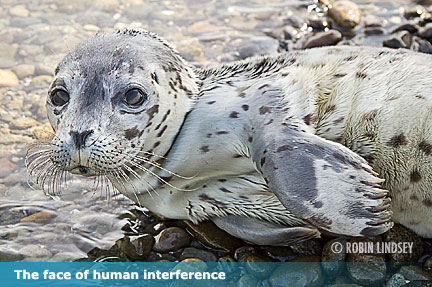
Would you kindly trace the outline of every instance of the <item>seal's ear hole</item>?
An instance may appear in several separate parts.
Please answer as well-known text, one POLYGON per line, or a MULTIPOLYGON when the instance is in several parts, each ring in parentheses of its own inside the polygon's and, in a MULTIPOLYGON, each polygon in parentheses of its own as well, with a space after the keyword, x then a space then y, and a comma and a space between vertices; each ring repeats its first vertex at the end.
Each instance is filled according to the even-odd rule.
POLYGON ((152 77, 153 80, 158 84, 159 84, 159 80, 157 75, 156 72, 154 72, 151 77, 152 77))

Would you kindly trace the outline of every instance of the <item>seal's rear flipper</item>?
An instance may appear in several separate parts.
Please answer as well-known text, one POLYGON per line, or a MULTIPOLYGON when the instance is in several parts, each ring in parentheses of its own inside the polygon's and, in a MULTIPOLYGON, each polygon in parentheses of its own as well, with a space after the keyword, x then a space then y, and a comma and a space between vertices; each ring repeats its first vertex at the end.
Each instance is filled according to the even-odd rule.
POLYGON ((252 244, 275 246, 287 246, 294 243, 314 238, 320 238, 320 232, 312 226, 307 226, 289 227, 263 221, 254 218, 230 215, 231 216, 215 217, 210 219, 220 228, 232 235, 252 244))
POLYGON ((391 221, 390 200, 387 196, 387 191, 380 189, 379 185, 383 180, 378 178, 364 159, 347 148, 339 144, 314 135, 303 121, 298 119, 285 102, 279 99, 284 98, 279 89, 269 89, 259 91, 272 99, 273 105, 265 107, 265 112, 261 113, 254 121, 255 125, 248 129, 246 138, 251 138, 247 145, 258 172, 262 174, 270 189, 287 209, 297 217, 323 230, 336 234, 351 236, 373 236, 386 232, 392 225, 391 221))

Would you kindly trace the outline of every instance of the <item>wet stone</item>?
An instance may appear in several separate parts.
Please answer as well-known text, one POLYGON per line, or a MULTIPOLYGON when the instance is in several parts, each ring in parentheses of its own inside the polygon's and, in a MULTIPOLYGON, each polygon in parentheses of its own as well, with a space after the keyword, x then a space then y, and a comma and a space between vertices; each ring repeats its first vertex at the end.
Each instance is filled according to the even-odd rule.
POLYGON ((432 274, 432 257, 428 257, 430 258, 426 259, 423 265, 423 270, 430 274, 431 276, 432 274))
POLYGON ((410 287, 432 287, 432 282, 420 281, 412 281, 407 284, 403 286, 410 287))
POLYGON ((369 14, 370 15, 366 15, 363 19, 364 27, 368 28, 375 27, 382 27, 383 25, 383 19, 375 15, 369 14))
POLYGON ((145 259, 153 247, 154 239, 151 235, 145 234, 144 235, 125 237, 121 243, 120 248, 127 257, 136 260, 141 260, 145 259))
POLYGON ((276 54, 278 51, 279 45, 278 41, 270 37, 262 36, 251 37, 253 38, 242 39, 239 41, 233 41, 230 45, 232 50, 236 51, 236 55, 238 59, 244 59, 246 58, 264 54, 276 54))
POLYGON ((384 47, 394 48, 398 49, 399 48, 409 48, 411 44, 411 40, 412 38, 411 34, 407 31, 402 31, 395 33, 388 39, 382 42, 384 47))
POLYGON ((189 232, 204 245, 210 248, 232 253, 238 248, 245 244, 238 238, 232 236, 219 228, 211 221, 205 221, 200 223, 196 225, 189 221, 184 220, 185 223, 189 232))
POLYGON ((309 240, 293 244, 289 246, 297 256, 299 256, 320 255, 321 253, 322 248, 321 244, 318 240, 314 239, 309 240))
POLYGON ((411 23, 406 23, 396 27, 393 31, 392 29, 391 33, 395 33, 401 31, 407 31, 411 33, 417 33, 418 31, 418 27, 415 25, 411 23))
POLYGON ((355 3, 351 1, 347 1, 343 0, 344 1, 337 1, 333 4, 331 9, 329 9, 328 14, 340 27, 348 29, 352 29, 360 23, 361 16, 361 12, 359 8, 355 3))
POLYGON ((317 47, 336 45, 342 38, 342 34, 339 31, 335 30, 331 30, 324 32, 320 32, 315 34, 309 38, 304 42, 303 47, 305 49, 317 47))
POLYGON ((418 49, 415 49, 418 51, 423 53, 432 54, 432 45, 429 41, 420 39, 416 41, 418 44, 418 49))
POLYGON ((423 6, 419 5, 416 6, 404 8, 404 13, 403 13, 405 18, 410 19, 418 17, 423 17, 426 15, 427 11, 423 6))
POLYGON ((188 247, 184 249, 180 256, 180 258, 181 260, 189 258, 197 258, 202 260, 206 262, 216 262, 217 260, 216 256, 212 253, 212 252, 192 247, 188 247))
POLYGON ((420 37, 426 39, 431 39, 432 37, 432 23, 429 23, 420 29, 419 34, 420 37))
POLYGON ((257 287, 259 282, 251 275, 249 274, 242 276, 237 283, 237 286, 240 287, 257 287))
POLYGON ((35 74, 35 66, 30 64, 23 64, 16 66, 12 69, 15 74, 21 79, 26 77, 31 76, 35 74))
POLYGON ((269 264, 267 263, 272 261, 270 260, 272 259, 261 256, 253 254, 247 254, 244 259, 244 262, 246 262, 246 268, 248 272, 258 279, 263 278, 268 278, 268 276, 272 273, 273 269, 273 264, 269 264))
POLYGON ((398 264, 413 262, 419 259, 423 252, 423 243, 420 237, 412 231, 405 227, 396 223, 393 228, 388 231, 384 236, 384 241, 389 242, 403 243, 404 242, 413 242, 412 251, 414 253, 393 253, 387 254, 387 261, 398 264))
POLYGON ((25 217, 20 220, 21 223, 32 223, 45 224, 49 222, 58 215, 54 212, 45 210, 46 211, 41 211, 33 214, 29 216, 25 217))
POLYGON ((400 287, 405 285, 406 284, 406 280, 404 276, 402 274, 398 273, 397 273, 393 275, 392 275, 388 281, 387 282, 385 286, 388 287, 400 287))
POLYGON ((320 263, 316 263, 309 263, 285 264, 277 268, 272 274, 269 279, 271 286, 275 287, 296 286, 300 287, 304 286, 313 287, 323 286, 325 278, 321 268, 320 263))
POLYGON ((0 163, 1 161, 0 168, 0 178, 6 177, 7 176, 13 172, 17 167, 17 165, 6 158, 0 158, 0 163))
POLYGON ((178 227, 171 227, 161 231, 155 238, 155 243, 153 247, 153 251, 164 253, 177 250, 186 246, 189 245, 190 241, 189 235, 182 229, 178 227))
POLYGON ((328 241, 324 246, 322 252, 321 258, 322 262, 321 265, 325 273, 330 276, 333 277, 337 276, 343 269, 345 265, 344 263, 346 256, 346 239, 342 238, 338 238, 328 241))
POLYGON ((38 245, 26 245, 18 251, 20 253, 26 257, 27 258, 32 258, 47 259, 51 257, 52 255, 52 253, 48 250, 38 245))
POLYGON ((399 273, 403 275, 407 280, 412 281, 416 280, 423 281, 428 281, 428 280, 432 281, 432 275, 429 274, 421 269, 420 267, 411 265, 406 265, 408 266, 402 266, 399 271, 399 273))
POLYGON ((14 16, 24 17, 28 17, 29 15, 29 10, 26 9, 25 5, 18 5, 9 9, 9 13, 14 16))
POLYGON ((381 35, 386 33, 386 30, 383 28, 376 27, 372 27, 370 28, 366 28, 364 31, 365 35, 370 36, 377 35, 381 35))
POLYGON ((14 262, 22 260, 24 257, 23 255, 19 253, 12 250, 6 248, 0 247, 0 262, 14 262))
POLYGON ((256 250, 251 246, 244 246, 235 250, 234 255, 235 260, 238 262, 244 262, 244 259, 247 254, 256 254, 256 250))
POLYGON ((19 84, 19 82, 18 78, 12 71, 8 70, 0 70, 0 87, 9 87, 14 86, 19 84))

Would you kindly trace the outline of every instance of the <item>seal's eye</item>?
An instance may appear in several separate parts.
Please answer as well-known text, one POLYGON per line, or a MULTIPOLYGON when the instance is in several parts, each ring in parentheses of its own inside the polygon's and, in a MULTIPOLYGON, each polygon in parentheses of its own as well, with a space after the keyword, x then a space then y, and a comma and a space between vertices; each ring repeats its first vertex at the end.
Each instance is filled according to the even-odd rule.
POLYGON ((69 94, 66 92, 62 90, 55 90, 51 95, 51 99, 52 103, 56 106, 62 106, 69 102, 69 94))
POLYGON ((125 94, 124 97, 124 99, 126 104, 131 107, 136 107, 140 105, 144 102, 147 97, 145 93, 141 90, 136 88, 128 90, 125 94))

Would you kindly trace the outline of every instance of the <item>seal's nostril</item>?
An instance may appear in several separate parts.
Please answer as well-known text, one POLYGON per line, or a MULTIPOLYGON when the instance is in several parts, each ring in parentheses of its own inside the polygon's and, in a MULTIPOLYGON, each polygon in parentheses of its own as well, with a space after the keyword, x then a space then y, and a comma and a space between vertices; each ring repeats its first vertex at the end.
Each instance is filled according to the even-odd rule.
POLYGON ((85 146, 86 139, 89 138, 87 137, 93 133, 93 130, 88 130, 80 133, 78 132, 73 132, 72 130, 71 135, 72 137, 75 145, 77 149, 80 149, 85 146))

